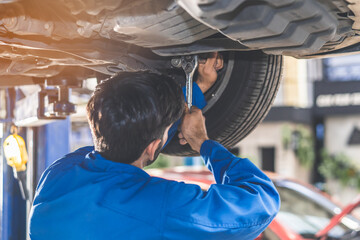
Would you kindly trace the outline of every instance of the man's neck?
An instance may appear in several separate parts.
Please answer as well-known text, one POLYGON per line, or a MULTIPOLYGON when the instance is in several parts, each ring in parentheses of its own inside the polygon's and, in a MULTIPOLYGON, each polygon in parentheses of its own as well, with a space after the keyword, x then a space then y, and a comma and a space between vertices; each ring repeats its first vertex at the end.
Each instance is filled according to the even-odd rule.
POLYGON ((141 156, 140 158, 130 164, 141 169, 143 169, 145 167, 144 164, 146 161, 144 161, 144 158, 143 160, 141 156))

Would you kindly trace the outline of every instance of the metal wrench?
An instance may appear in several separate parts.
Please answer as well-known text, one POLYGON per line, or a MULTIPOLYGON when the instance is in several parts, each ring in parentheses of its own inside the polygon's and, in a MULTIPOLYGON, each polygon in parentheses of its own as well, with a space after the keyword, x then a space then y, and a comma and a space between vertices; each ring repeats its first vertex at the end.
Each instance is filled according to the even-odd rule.
POLYGON ((197 67, 198 67, 198 56, 196 55, 190 55, 186 56, 182 56, 181 58, 176 59, 172 59, 171 64, 175 67, 183 67, 181 68, 185 71, 186 77, 186 101, 190 112, 191 110, 192 105, 193 81, 193 76, 197 67))

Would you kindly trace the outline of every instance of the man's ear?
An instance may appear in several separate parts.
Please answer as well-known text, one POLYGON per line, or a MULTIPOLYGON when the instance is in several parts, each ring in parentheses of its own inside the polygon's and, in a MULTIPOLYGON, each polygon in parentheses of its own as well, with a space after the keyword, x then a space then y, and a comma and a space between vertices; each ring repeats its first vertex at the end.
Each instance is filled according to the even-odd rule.
POLYGON ((158 148, 161 143, 161 140, 159 139, 157 139, 153 141, 146 147, 145 152, 147 154, 151 161, 155 161, 154 156, 158 148))

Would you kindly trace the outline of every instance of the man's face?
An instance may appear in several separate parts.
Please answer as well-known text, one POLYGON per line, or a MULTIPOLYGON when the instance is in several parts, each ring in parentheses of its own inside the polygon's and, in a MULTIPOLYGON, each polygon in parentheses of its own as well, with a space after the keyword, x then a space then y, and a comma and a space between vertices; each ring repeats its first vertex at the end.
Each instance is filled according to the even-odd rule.
POLYGON ((146 166, 148 166, 152 164, 156 160, 158 156, 161 152, 162 149, 168 138, 168 132, 170 128, 172 125, 172 124, 170 125, 165 129, 164 134, 159 145, 154 154, 154 160, 150 160, 150 159, 146 162, 146 166))

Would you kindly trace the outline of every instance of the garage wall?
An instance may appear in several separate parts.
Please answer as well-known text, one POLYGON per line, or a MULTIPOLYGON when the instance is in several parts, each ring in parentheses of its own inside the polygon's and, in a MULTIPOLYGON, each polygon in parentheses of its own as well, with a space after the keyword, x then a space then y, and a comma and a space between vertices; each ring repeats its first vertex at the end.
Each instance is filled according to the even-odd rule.
POLYGON ((351 135, 355 128, 360 129, 360 114, 358 115, 345 116, 333 117, 327 117, 324 122, 325 126, 325 146, 327 150, 328 150, 330 154, 343 153, 351 159, 358 165, 360 165, 360 144, 354 145, 349 145, 348 143, 351 135))
MULTIPOLYGON (((350 116, 328 117, 324 120, 325 132, 325 140, 324 144, 326 148, 330 154, 337 154, 342 153, 349 157, 353 161, 355 165, 360 166, 360 144, 354 145, 349 145, 348 143, 351 135, 355 128, 360 129, 360 115, 354 115, 350 116)), ((339 181, 333 180, 327 180, 328 190, 333 197, 344 205, 348 204, 360 193, 359 190, 354 187, 349 186, 345 187, 339 181)))
POLYGON ((240 157, 248 158, 259 167, 261 168, 262 163, 261 154, 261 148, 270 147, 275 147, 275 172, 283 176, 291 178, 300 179, 304 182, 310 182, 310 171, 300 165, 292 149, 286 149, 283 144, 283 130, 285 126, 295 130, 297 124, 286 122, 278 122, 274 123, 261 123, 252 133, 239 143, 236 147, 240 148, 240 157))

